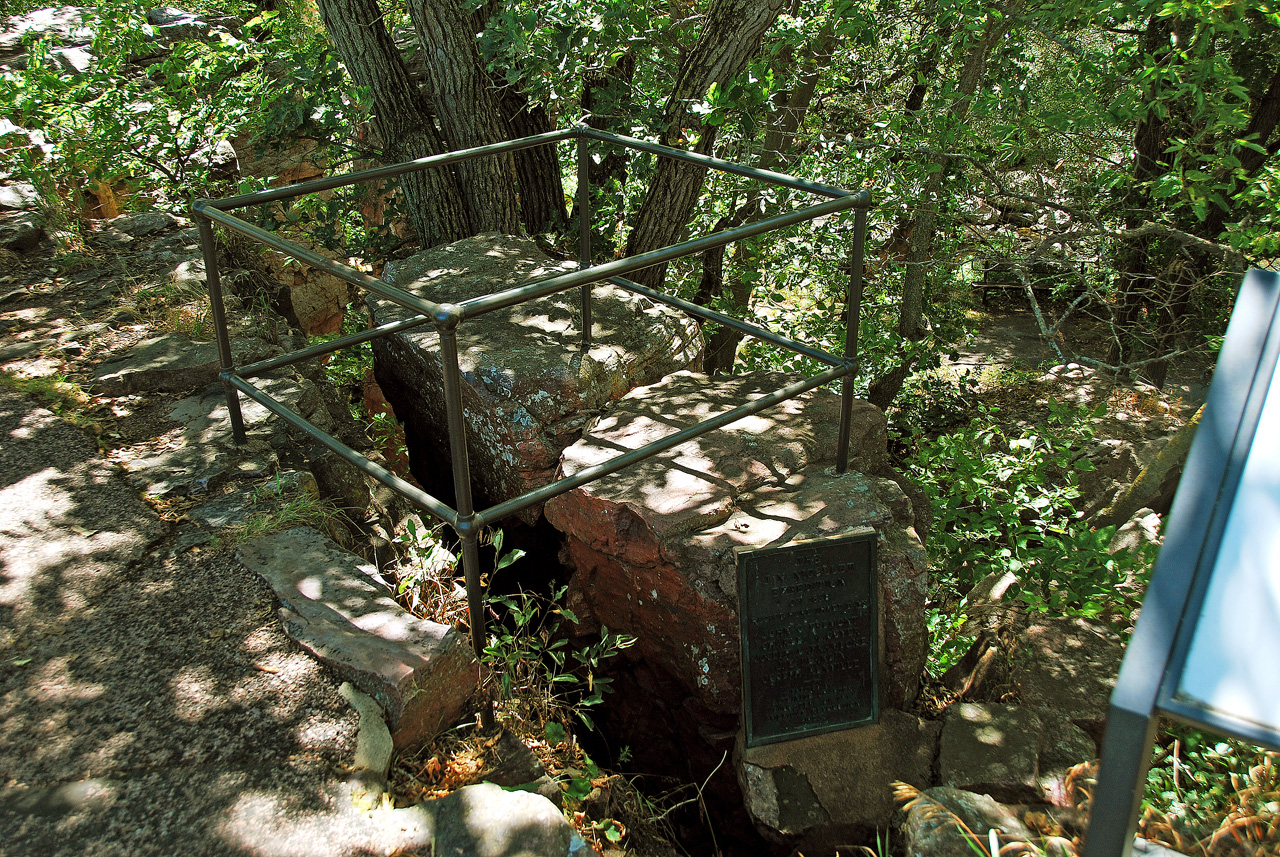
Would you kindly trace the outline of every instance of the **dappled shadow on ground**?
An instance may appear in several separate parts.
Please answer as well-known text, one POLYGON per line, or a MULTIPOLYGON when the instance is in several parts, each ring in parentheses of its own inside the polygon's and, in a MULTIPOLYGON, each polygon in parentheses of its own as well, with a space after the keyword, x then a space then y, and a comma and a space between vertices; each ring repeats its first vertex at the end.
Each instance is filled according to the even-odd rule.
POLYGON ((7 832, 3 850, 31 854, 362 854, 341 836, 283 839, 275 830, 288 819, 321 818, 334 810, 334 794, 354 745, 354 715, 323 668, 294 648, 277 626, 274 598, 227 553, 167 555, 168 527, 102 462, 84 434, 11 393, 0 393, 0 827, 7 832), (266 815, 251 810, 265 802, 275 809, 266 815))

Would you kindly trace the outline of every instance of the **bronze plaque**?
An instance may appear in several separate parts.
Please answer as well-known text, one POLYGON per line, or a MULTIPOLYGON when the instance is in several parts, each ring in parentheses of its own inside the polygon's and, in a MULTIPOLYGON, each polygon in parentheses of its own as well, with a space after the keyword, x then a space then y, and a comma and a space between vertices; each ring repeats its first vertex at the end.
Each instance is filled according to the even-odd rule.
POLYGON ((747 747, 877 722, 878 714, 877 683, 877 610, 876 533, 868 532, 738 553, 744 715, 747 747))

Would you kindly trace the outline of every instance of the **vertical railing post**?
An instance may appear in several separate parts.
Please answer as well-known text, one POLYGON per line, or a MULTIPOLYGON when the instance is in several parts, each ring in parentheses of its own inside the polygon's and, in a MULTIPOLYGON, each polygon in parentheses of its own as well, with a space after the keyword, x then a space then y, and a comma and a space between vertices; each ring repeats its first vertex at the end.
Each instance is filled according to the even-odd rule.
MULTIPOLYGON (((589 160, 588 139, 584 134, 577 137, 577 203, 579 219, 579 263, 582 268, 590 267, 592 263, 591 252, 589 160)), ((584 351, 590 348, 592 337, 592 323, 591 302, 592 286, 588 284, 581 287, 582 344, 584 351)))
POLYGON ((219 357, 221 381, 224 387, 229 416, 231 422, 234 442, 238 445, 244 444, 247 439, 239 399, 239 394, 231 384, 228 376, 234 369, 233 357, 229 338, 217 259, 216 245, 211 220, 196 212, 205 267, 206 278, 219 357))
POLYGON ((853 397, 853 380, 857 370, 860 315, 863 292, 864 259, 866 224, 866 208, 856 208, 855 214, 854 242, 851 255, 850 274, 846 313, 846 333, 844 358, 851 371, 842 379, 841 419, 838 439, 837 460, 837 473, 845 473, 848 463, 853 397))
MULTIPOLYGON (((476 519, 472 494, 456 330, 460 318, 455 307, 448 306, 436 318, 444 382, 444 391, 453 476, 456 498, 457 521, 454 527, 461 542, 462 563, 466 585, 472 648, 478 663, 482 665, 486 639, 484 604, 478 547, 480 528, 476 519)), ((493 724, 493 706, 489 700, 481 699, 481 727, 488 730, 493 724)))

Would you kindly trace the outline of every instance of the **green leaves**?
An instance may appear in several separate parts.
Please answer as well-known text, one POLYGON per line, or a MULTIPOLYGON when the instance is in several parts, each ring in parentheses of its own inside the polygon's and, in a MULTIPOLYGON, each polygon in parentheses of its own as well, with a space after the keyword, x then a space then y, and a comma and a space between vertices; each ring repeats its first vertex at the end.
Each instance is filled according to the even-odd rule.
POLYGON ((1019 597, 1030 609, 1085 617, 1130 610, 1150 567, 1150 553, 1111 555, 1108 549, 1115 528, 1092 529, 1074 505, 1079 499, 1078 474, 1092 467, 1083 455, 1093 438, 1092 422, 1096 409, 1055 404, 1035 428, 1011 432, 992 409, 980 408, 980 415, 965 426, 922 446, 909 464, 913 475, 931 497, 935 525, 929 541, 941 590, 929 614, 932 672, 941 673, 966 650, 969 642, 962 634, 965 602, 959 596, 989 572, 1015 572, 1020 582, 1019 597))

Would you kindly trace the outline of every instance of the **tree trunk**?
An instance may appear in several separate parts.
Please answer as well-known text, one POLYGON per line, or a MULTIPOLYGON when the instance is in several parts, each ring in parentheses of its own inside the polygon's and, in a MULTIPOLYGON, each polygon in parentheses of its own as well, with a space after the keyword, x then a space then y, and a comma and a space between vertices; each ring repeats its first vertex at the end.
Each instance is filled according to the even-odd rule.
MULTIPOLYGON (((537 234, 562 229, 566 223, 565 196, 560 166, 555 146, 541 146, 514 152, 514 162, 518 185, 520 216, 528 234, 537 234)), ((517 139, 554 130, 544 107, 530 104, 526 96, 512 86, 502 86, 499 90, 498 108, 507 127, 509 139, 517 139)))
MULTIPOLYGON (((1123 246, 1118 253, 1117 276, 1119 299, 1108 359, 1113 366, 1121 366, 1142 356, 1144 350, 1138 333, 1144 309, 1159 304, 1154 299, 1157 280, 1152 265, 1152 257, 1156 241, 1144 238, 1139 243, 1123 246)), ((1125 198, 1124 220, 1126 228, 1135 228, 1143 222, 1152 202, 1144 184, 1169 168, 1165 154, 1166 122, 1157 110, 1152 109, 1139 122, 1134 132, 1133 183, 1125 198)), ((1142 50, 1154 56, 1168 53, 1172 28, 1167 18, 1151 17, 1142 37, 1142 50)), ((1148 99, 1155 102, 1157 93, 1149 92, 1148 99)))
MULTIPOLYGON (((698 138, 692 151, 709 155, 713 149, 717 129, 696 119, 688 104, 703 100, 713 83, 725 86, 742 71, 757 49, 761 38, 780 13, 785 0, 713 0, 697 44, 683 61, 664 111, 664 129, 660 137, 662 144, 680 146, 693 132, 698 138)), ((679 242, 692 215, 703 185, 706 170, 661 157, 628 241, 627 255, 635 255, 679 242)), ((667 267, 662 265, 633 273, 633 279, 652 287, 660 287, 667 267)))
MULTIPOLYGON (((952 166, 952 159, 943 153, 930 158, 933 170, 924 184, 915 214, 910 225, 895 231, 909 238, 905 259, 902 302, 899 314, 898 333, 904 340, 917 341, 924 337, 925 291, 937 226, 940 197, 952 166)), ((1019 1, 1004 7, 1000 16, 988 16, 985 33, 969 47, 957 83, 955 99, 943 109, 953 127, 963 125, 975 94, 983 79, 988 59, 1012 25, 1019 1)), ((898 365, 871 385, 877 406, 886 407, 897 396, 916 359, 904 354, 898 365)))
MULTIPOLYGON (((589 70, 584 73, 581 104, 588 126, 602 131, 615 132, 619 130, 619 117, 631 115, 631 94, 636 66, 635 57, 625 53, 610 67, 600 70, 589 70)), ((625 150, 616 146, 609 146, 599 164, 593 159, 587 167, 591 188, 605 188, 608 182, 625 183, 627 171, 627 156, 625 150)))
MULTIPOLYGON (((370 122, 388 164, 441 153, 445 149, 433 122, 430 104, 412 84, 382 18, 377 0, 318 0, 318 6, 328 33, 354 82, 370 91, 374 104, 370 122)), ((411 218, 423 248, 454 241, 472 234, 462 202, 461 190, 450 170, 434 169, 402 175, 399 181, 409 203, 411 218)))
MULTIPOLYGON (((783 167, 794 144, 795 136, 811 105, 821 73, 828 65, 836 43, 834 31, 829 22, 820 37, 818 49, 805 57, 804 70, 793 90, 776 93, 774 101, 774 110, 764 136, 763 150, 758 165, 761 169, 778 170, 783 167)), ((694 302, 710 307, 718 299, 730 314, 741 318, 750 308, 753 286, 738 279, 729 280, 727 289, 724 278, 724 246, 705 251, 702 258, 702 278, 694 302)), ((731 373, 738 346, 745 334, 729 327, 720 327, 709 337, 704 360, 704 369, 708 374, 731 373)), ((717 232, 756 221, 776 211, 780 204, 762 205, 759 191, 753 188, 744 204, 717 222, 712 231, 717 232)), ((779 60, 788 65, 795 60, 791 52, 785 52, 779 60)), ((775 68, 775 74, 784 70, 775 68)))
MULTIPOLYGON (((1280 67, 1275 73, 1266 92, 1253 107, 1249 125, 1240 137, 1267 149, 1268 154, 1251 149, 1242 148, 1238 156, 1244 176, 1252 175, 1263 166, 1270 157, 1275 155, 1280 147, 1280 140, 1270 143, 1270 139, 1280 122, 1280 67)), ((1215 205, 1210 211, 1199 233, 1203 237, 1211 241, 1216 240, 1225 227, 1229 211, 1215 205)), ((1238 178, 1232 193, 1227 196, 1228 201, 1243 189, 1244 178, 1238 178)))
MULTIPOLYGON (((501 141, 506 137, 505 128, 489 78, 483 67, 475 39, 474 24, 469 16, 464 15, 457 0, 410 0, 409 11, 424 52, 427 81, 445 139, 453 149, 468 148, 501 141)), ((514 159, 508 154, 477 159, 458 166, 466 206, 473 232, 497 231, 507 234, 519 234, 519 226, 514 159)))

